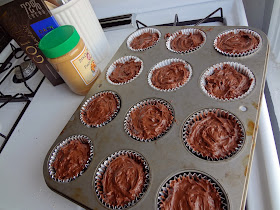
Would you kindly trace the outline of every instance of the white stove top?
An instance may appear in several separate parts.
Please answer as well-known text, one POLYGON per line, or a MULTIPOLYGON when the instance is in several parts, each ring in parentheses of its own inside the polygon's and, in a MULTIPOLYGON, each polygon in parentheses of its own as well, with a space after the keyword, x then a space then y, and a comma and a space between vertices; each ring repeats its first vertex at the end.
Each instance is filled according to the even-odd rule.
MULTIPOLYGON (((42 170, 45 157, 49 149, 83 99, 83 97, 78 96, 71 92, 65 84, 54 87, 46 79, 32 101, 30 105, 0 156, 0 166, 1 170, 0 177, 0 208, 39 209, 80 209, 80 207, 50 190, 45 183, 42 170)), ((223 6, 224 14, 228 25, 247 25, 247 22, 242 2, 241 0, 218 0, 220 1, 202 0, 198 1, 192 0, 182 2, 178 0, 174 2, 157 0, 147 8, 143 5, 140 10, 132 4, 139 4, 133 1, 128 7, 128 1, 119 1, 109 0, 105 2, 101 0, 97 0, 92 3, 98 17, 99 18, 135 12, 138 13, 135 17, 148 25, 152 25, 160 20, 163 17, 157 18, 152 16, 150 10, 164 10, 168 8, 173 8, 165 11, 164 16, 171 15, 167 22, 173 22, 175 12, 179 14, 179 21, 194 19, 203 18, 218 7, 223 6), (110 9, 106 6, 112 3, 110 9)), ((277 174, 280 174, 279 166, 275 159, 276 152, 272 133, 265 100, 263 98, 261 110, 260 125, 252 171, 251 179, 249 187, 248 199, 248 209, 280 209, 279 199, 272 197, 280 194, 279 182, 277 182, 277 174), (261 183, 256 186, 255 183, 261 183)), ((111 47, 111 54, 98 66, 103 69, 126 37, 136 29, 132 27, 124 29, 105 32, 111 47)), ((149 4, 149 1, 145 0, 143 1, 149 4)))

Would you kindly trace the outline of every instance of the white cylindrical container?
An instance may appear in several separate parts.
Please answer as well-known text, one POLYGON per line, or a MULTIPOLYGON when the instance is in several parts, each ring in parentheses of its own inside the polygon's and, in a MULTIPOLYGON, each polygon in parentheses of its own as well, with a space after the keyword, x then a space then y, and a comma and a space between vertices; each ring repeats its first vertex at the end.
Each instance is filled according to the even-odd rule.
POLYGON ((110 47, 109 49, 109 44, 107 40, 103 30, 93 10, 89 0, 71 0, 71 1, 63 5, 52 10, 51 11, 53 15, 57 21, 60 25, 73 25, 76 29, 88 48, 97 64, 101 62, 109 53, 110 47))

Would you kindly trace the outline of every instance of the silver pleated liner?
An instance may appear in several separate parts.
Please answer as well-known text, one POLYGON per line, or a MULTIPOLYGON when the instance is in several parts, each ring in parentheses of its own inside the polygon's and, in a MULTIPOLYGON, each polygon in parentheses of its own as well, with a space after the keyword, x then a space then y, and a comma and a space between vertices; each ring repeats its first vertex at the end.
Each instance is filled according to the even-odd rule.
POLYGON ((213 178, 211 176, 201 172, 192 170, 188 170, 178 173, 170 178, 166 181, 161 186, 157 195, 157 201, 156 199, 157 209, 160 210, 161 210, 161 206, 168 196, 168 190, 172 181, 177 180, 183 177, 187 177, 191 178, 192 177, 194 178, 208 180, 217 191, 220 196, 221 200, 221 206, 223 210, 228 210, 230 209, 230 205, 228 200, 227 195, 221 185, 213 178))
POLYGON ((226 56, 235 57, 240 57, 249 55, 256 52, 261 46, 262 44, 262 40, 260 35, 256 32, 252 30, 248 29, 235 29, 231 30, 225 31, 217 35, 217 37, 215 39, 213 44, 215 49, 220 53, 226 56), (230 33, 233 32, 234 34, 238 34, 241 30, 242 31, 246 33, 249 33, 255 37, 259 40, 257 47, 246 52, 238 53, 230 53, 223 51, 220 49, 219 49, 217 45, 218 39, 225 35, 230 33))
POLYGON ((139 58, 135 56, 125 56, 120 58, 113 63, 111 65, 108 69, 106 73, 106 78, 109 83, 115 85, 123 85, 132 82, 134 80, 142 73, 143 69, 143 61, 139 58), (123 64, 128 61, 132 60, 132 59, 136 62, 141 62, 141 67, 138 73, 131 79, 125 82, 121 83, 116 83, 112 81, 109 77, 114 70, 115 70, 118 63, 123 63, 123 64))
POLYGON ((156 90, 165 92, 169 92, 174 91, 182 87, 191 79, 192 73, 192 68, 190 64, 183 60, 178 58, 173 58, 171 59, 167 59, 160 62, 155 65, 150 71, 148 75, 148 82, 150 86, 156 90), (152 77, 155 70, 165 66, 169 65, 174 62, 180 62, 184 63, 185 67, 189 72, 189 76, 186 81, 182 84, 174 88, 168 89, 161 89, 153 85, 152 81, 152 77))
POLYGON ((144 29, 140 29, 136 31, 129 36, 127 40, 127 46, 130 50, 135 51, 144 51, 153 47, 158 43, 161 37, 161 34, 159 30, 154 28, 142 28, 144 29), (130 45, 134 38, 135 38, 145 33, 157 33, 159 36, 158 40, 151 46, 147 47, 148 48, 139 49, 135 49, 130 46, 130 45))
POLYGON ((172 52, 179 54, 184 54, 193 52, 201 48, 206 42, 206 33, 199 29, 190 28, 186 28, 188 29, 183 29, 175 32, 167 39, 166 44, 167 49, 172 52), (172 49, 171 47, 171 43, 180 33, 181 31, 183 35, 184 34, 186 35, 193 34, 198 34, 198 33, 202 35, 203 39, 204 39, 202 43, 198 46, 185 51, 177 51, 172 49))
POLYGON ((90 164, 90 163, 92 160, 94 152, 94 147, 92 141, 87 136, 83 135, 74 135, 69 137, 55 147, 51 153, 48 163, 48 167, 49 173, 52 179, 58 182, 65 183, 70 182, 76 179, 84 173, 90 164), (53 166, 54 161, 55 161, 57 154, 61 148, 62 148, 68 144, 72 141, 76 141, 76 140, 80 141, 83 143, 88 143, 89 145, 90 151, 90 155, 88 160, 85 165, 84 169, 74 176, 74 177, 67 179, 64 180, 56 178, 56 172, 53 166))
POLYGON ((145 99, 137 103, 130 108, 127 113, 125 117, 124 124, 124 129, 127 134, 132 138, 135 140, 143 142, 149 142, 154 141, 160 138, 166 134, 171 128, 173 124, 175 117, 175 112, 172 106, 166 101, 162 99, 152 98, 148 99, 145 99), (129 126, 130 121, 131 123, 130 115, 133 111, 141 107, 148 105, 153 105, 157 103, 160 103, 166 106, 171 113, 171 114, 173 117, 173 118, 170 124, 167 128, 165 128, 167 129, 157 136, 153 138, 147 139, 138 137, 133 135, 130 131, 129 126))
POLYGON ((120 150, 107 157, 97 168, 95 175, 95 190, 97 197, 102 204, 107 208, 112 209, 125 209, 129 208, 133 206, 139 202, 146 192, 150 183, 150 169, 148 164, 145 158, 140 154, 132 150, 120 150), (140 161, 143 166, 145 177, 144 185, 142 191, 136 199, 123 206, 117 206, 111 205, 107 203, 102 199, 101 194, 103 194, 103 191, 102 180, 107 168, 113 160, 121 156, 127 156, 139 163, 140 161))
POLYGON ((106 125, 107 124, 113 120, 117 115, 120 109, 121 105, 121 100, 117 93, 116 93, 113 91, 103 91, 99 92, 90 97, 89 99, 85 101, 81 108, 80 113, 80 119, 83 125, 84 125, 89 128, 99 128, 106 125), (117 107, 115 111, 110 117, 108 120, 100 124, 95 125, 86 123, 83 119, 83 114, 87 111, 87 107, 90 103, 92 101, 99 96, 110 93, 113 94, 117 102, 117 107))
POLYGON ((221 109, 203 109, 193 114, 187 118, 183 124, 182 132, 182 136, 183 142, 186 148, 194 155, 202 159, 209 161, 220 161, 225 160, 232 157, 240 151, 244 144, 246 136, 245 135, 245 130, 241 122, 236 116, 229 112, 225 110, 221 109), (202 155, 200 152, 196 151, 188 144, 187 139, 190 133, 191 133, 192 127, 195 123, 197 121, 199 121, 207 117, 208 113, 211 113, 209 112, 216 114, 217 116, 221 116, 225 118, 229 119, 237 123, 238 126, 240 130, 239 131, 241 135, 240 136, 240 140, 237 145, 239 145, 231 153, 224 157, 216 158, 214 158, 202 155))
POLYGON ((254 75, 250 69, 244 65, 241 64, 236 62, 225 62, 217 64, 216 64, 208 68, 202 75, 200 81, 200 86, 203 92, 211 98, 212 98, 219 101, 233 101, 241 99, 245 97, 251 93, 255 86, 256 82, 255 76, 254 75), (249 88, 246 93, 245 93, 240 96, 233 98, 228 98, 230 99, 224 98, 226 99, 216 97, 208 92, 205 87, 206 85, 206 78, 214 73, 215 69, 222 70, 225 64, 227 64, 231 66, 238 72, 246 76, 252 80, 251 84, 249 88))

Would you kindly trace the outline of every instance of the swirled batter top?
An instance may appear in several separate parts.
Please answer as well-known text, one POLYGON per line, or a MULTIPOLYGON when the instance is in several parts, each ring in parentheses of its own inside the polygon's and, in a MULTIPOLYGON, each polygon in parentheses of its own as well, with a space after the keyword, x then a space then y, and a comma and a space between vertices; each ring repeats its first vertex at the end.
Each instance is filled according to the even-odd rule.
POLYGON ((236 34, 233 32, 228 33, 224 35, 223 35, 217 39, 217 48, 224 52, 231 53, 240 53, 247 52, 257 47, 260 41, 260 40, 251 34, 243 31, 241 31, 236 34))
POLYGON ((151 33, 147 32, 142 34, 141 35, 134 38, 130 44, 130 47, 137 50, 142 49, 144 49, 154 45, 157 41, 159 38, 159 34, 155 32, 156 33, 151 33))
POLYGON ((188 78, 190 73, 183 62, 172 62, 171 64, 154 70, 152 76, 151 80, 153 85, 158 88, 161 89, 165 89, 165 90, 174 88, 178 87, 182 85, 186 82, 188 78))
POLYGON ((251 79, 247 76, 235 70, 234 67, 230 66, 229 64, 225 64, 222 70, 215 69, 213 74, 205 78, 206 82, 205 88, 209 94, 210 94, 220 99, 231 99, 236 98, 246 93, 249 89, 252 83, 253 79, 251 79))
POLYGON ((195 210, 199 209, 208 210, 222 210, 221 203, 221 198, 218 193, 214 186, 207 180, 200 178, 196 176, 188 177, 190 176, 184 176, 175 180, 171 181, 170 186, 166 189, 168 189, 168 196, 165 201, 161 204, 161 210, 195 210))
POLYGON ((148 104, 140 106, 131 112, 128 127, 129 131, 131 135, 137 137, 141 139, 151 139, 158 136, 159 135, 166 131, 171 124, 173 120, 173 117, 171 112, 168 108, 168 107, 158 102, 154 103, 156 104, 148 104))
POLYGON ((81 141, 77 140, 72 140, 68 144, 64 146, 59 150, 53 163, 53 167, 55 171, 55 177, 59 179, 63 180, 71 178, 75 176, 84 169, 85 165, 88 160, 90 156, 90 148, 88 143, 82 143, 81 141))
POLYGON ((216 159, 223 158, 228 156, 238 148, 238 145, 241 140, 242 135, 241 130, 239 126, 235 121, 222 116, 218 116, 215 113, 209 112, 206 117, 201 116, 202 120, 196 120, 187 133, 187 142, 190 147, 195 151, 199 153, 205 157, 218 158, 216 159))
POLYGON ((174 51, 182 52, 190 50, 195 48, 200 45, 204 42, 204 40, 203 36, 199 33, 194 34, 194 33, 187 34, 183 34, 180 30, 179 34, 177 34, 175 38, 171 41, 170 46, 174 51))
POLYGON ((116 67, 110 75, 109 78, 112 82, 117 83, 124 83, 130 80, 136 76, 139 72, 141 68, 141 63, 140 61, 136 62, 135 59, 130 59, 132 60, 127 61, 124 63, 118 63, 117 62, 116 67))
POLYGON ((107 92, 109 93, 104 93, 99 95, 96 97, 86 106, 84 111, 82 111, 82 118, 85 123, 91 125, 98 125, 103 123, 109 120, 113 116, 117 109, 118 102, 116 98, 113 93, 107 92))
POLYGON ((111 162, 104 173, 102 181, 103 191, 101 194, 102 199, 108 204, 115 206, 123 206, 128 203, 136 199, 142 191, 144 184, 145 180, 145 176, 144 167, 142 163, 137 162, 133 159, 125 155, 118 157, 111 162))

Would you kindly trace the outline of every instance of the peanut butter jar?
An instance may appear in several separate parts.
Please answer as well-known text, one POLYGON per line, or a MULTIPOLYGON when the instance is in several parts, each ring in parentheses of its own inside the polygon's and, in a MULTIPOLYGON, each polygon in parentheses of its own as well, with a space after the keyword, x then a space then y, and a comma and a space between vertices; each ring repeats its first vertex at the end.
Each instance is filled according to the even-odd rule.
POLYGON ((99 75, 100 71, 97 67, 88 49, 74 27, 70 25, 64 25, 66 26, 61 26, 53 30, 41 39, 39 46, 40 49, 48 59, 69 87, 73 92, 79 95, 86 95, 99 75))

